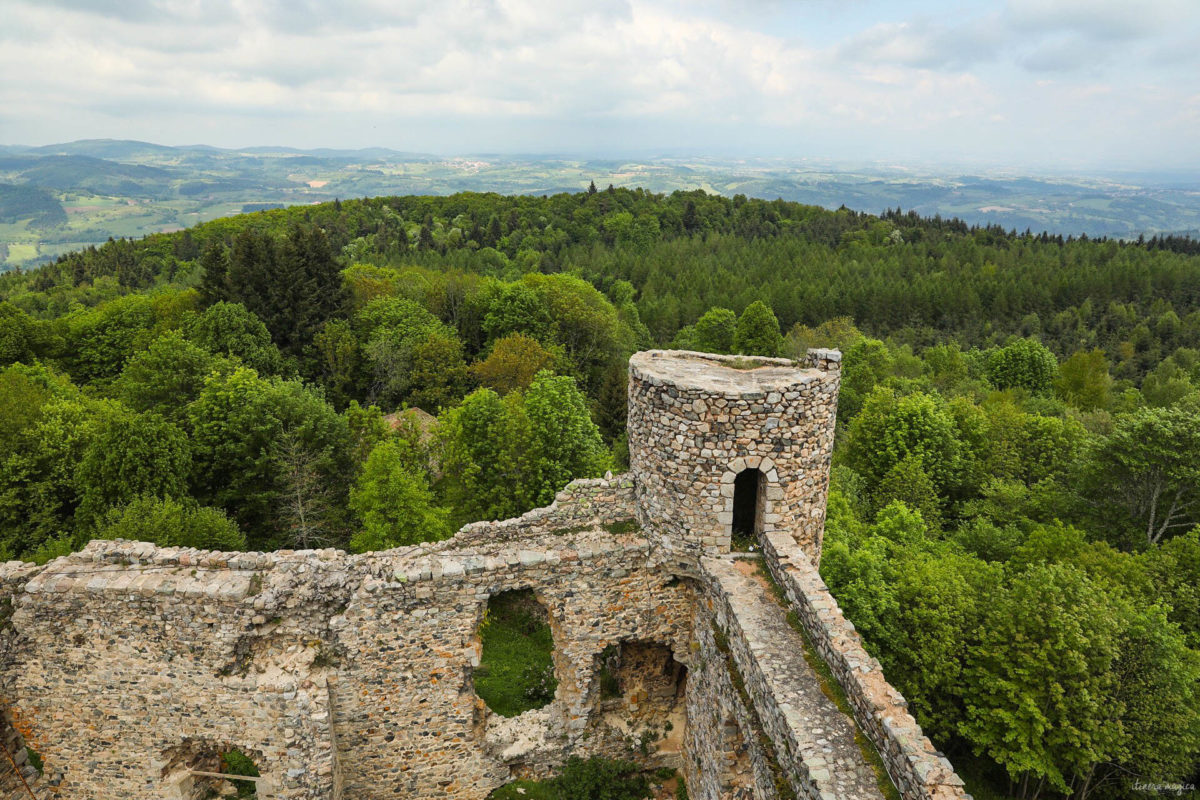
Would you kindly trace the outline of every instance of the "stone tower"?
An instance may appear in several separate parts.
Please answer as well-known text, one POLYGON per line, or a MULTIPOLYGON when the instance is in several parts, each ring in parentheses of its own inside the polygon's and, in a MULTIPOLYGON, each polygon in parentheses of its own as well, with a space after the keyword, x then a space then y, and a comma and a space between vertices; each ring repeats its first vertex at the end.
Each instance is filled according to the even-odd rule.
POLYGON ((819 562, 840 376, 840 352, 810 349, 804 362, 768 358, 718 355, 687 351, 649 351, 636 354, 630 361, 628 430, 631 470, 634 476, 639 510, 647 527, 664 535, 666 546, 698 547, 709 553, 729 552, 733 533, 752 543, 764 532, 784 531, 792 534, 814 562, 819 562))

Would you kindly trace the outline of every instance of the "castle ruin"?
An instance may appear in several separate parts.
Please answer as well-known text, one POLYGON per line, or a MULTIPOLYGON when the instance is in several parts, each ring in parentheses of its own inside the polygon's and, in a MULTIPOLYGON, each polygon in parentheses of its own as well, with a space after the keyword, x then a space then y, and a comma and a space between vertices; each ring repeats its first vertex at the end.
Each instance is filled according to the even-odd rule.
POLYGON ((194 800, 208 795, 223 753, 236 748, 258 764, 257 797, 284 800, 479 800, 516 777, 549 775, 570 755, 605 755, 678 768, 695 800, 881 799, 893 784, 905 800, 959 800, 967 797, 951 765, 931 745, 817 574, 840 372, 840 354, 813 349, 804 362, 671 351, 639 352, 630 361, 628 474, 570 483, 551 505, 508 521, 471 523, 447 541, 359 555, 334 550, 222 553, 104 540, 43 566, 13 562, 0 566, 0 727, 15 770, 0 760, 0 797, 95 800, 194 800), (511 590, 528 592, 547 612, 554 640, 555 695, 548 706, 510 718, 492 714, 474 690, 474 675, 480 664, 480 626, 490 598, 511 590), (611 661, 616 692, 600 686, 611 661), (26 745, 40 756, 41 772, 28 763, 26 745), (841 690, 847 714, 829 697, 841 690), (837 687, 821 687, 825 667, 837 687))

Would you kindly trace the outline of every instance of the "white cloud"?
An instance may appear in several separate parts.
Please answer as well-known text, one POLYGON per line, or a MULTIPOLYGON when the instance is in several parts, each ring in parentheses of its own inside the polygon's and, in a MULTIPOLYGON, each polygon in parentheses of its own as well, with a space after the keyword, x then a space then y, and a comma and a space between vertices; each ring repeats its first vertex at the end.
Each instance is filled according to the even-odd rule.
MULTIPOLYGON (((1176 155, 1200 160, 1200 146, 1186 128, 1194 113, 1196 48, 1183 45, 1200 27, 1200 13, 1186 0, 1009 0, 958 18, 926 12, 896 20, 894 5, 871 0, 854 3, 708 0, 699 6, 674 0, 413 0, 409 2, 296 0, 0 0, 0 141, 36 143, 105 136, 221 144, 378 145, 427 150, 665 150, 678 146, 730 153, 732 147, 790 155, 933 156, 971 152, 1003 158, 1041 152, 1091 120, 1108 120, 1111 105, 1163 121, 1159 142, 1177 136, 1176 155), (838 20, 851 33, 821 36, 819 24, 775 30, 770 23, 809 16, 838 20), (1054 74, 1053 90, 1035 86, 1038 75, 1054 74)), ((1092 136, 1111 150, 1140 138, 1107 125, 1092 136)))

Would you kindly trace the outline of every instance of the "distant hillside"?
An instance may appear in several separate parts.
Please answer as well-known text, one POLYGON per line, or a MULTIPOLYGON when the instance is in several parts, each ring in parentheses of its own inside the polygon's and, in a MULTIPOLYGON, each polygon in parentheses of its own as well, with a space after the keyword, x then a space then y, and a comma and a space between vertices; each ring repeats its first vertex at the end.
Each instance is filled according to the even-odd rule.
POLYGON ((63 224, 68 220, 62 205, 50 191, 34 186, 22 185, 0 184, 0 223, 12 223, 28 218, 30 227, 37 228, 46 228, 63 224))
POLYGON ((9 196, 4 218, 0 220, 0 245, 6 245, 0 269, 43 262, 69 251, 117 237, 135 237, 177 229, 254 208, 318 203, 340 198, 404 195, 445 195, 468 191, 545 195, 582 191, 589 185, 640 188, 657 193, 699 189, 729 197, 741 195, 877 213, 894 208, 1024 231, 1123 237, 1200 229, 1200 175, 1161 173, 1082 178, 1016 176, 1008 174, 959 174, 875 166, 839 167, 803 162, 666 158, 633 160, 483 154, 447 157, 374 148, 358 150, 255 147, 236 150, 200 145, 174 147, 128 140, 85 140, 37 147, 0 146, 0 183, 49 192, 63 213, 57 214, 38 191, 9 196))

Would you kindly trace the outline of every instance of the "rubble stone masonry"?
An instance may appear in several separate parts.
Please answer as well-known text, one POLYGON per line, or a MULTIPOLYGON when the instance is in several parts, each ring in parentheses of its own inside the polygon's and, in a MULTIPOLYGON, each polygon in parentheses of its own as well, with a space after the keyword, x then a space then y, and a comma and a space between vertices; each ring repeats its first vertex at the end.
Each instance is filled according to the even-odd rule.
POLYGON ((29 799, 18 770, 38 800, 198 800, 210 790, 221 753, 235 747, 257 763, 259 798, 479 800, 515 777, 548 775, 570 755, 606 755, 679 768, 695 800, 878 798, 881 791, 853 738, 856 724, 875 743, 905 800, 956 800, 965 796, 952 769, 932 748, 840 613, 812 566, 819 557, 840 355, 813 350, 805 364, 667 352, 638 353, 630 364, 630 473, 569 484, 550 506, 508 521, 473 523, 447 541, 354 556, 337 550, 221 553, 101 540, 42 567, 14 562, 0 566, 0 741, 17 766, 0 759, 0 797, 29 799), (526 589, 546 608, 555 643, 556 694, 548 706, 508 719, 490 712, 473 688, 481 653, 479 630, 490 596, 526 589), (749 573, 754 564, 729 553, 733 478, 743 469, 758 469, 763 477, 758 534, 769 567, 854 705, 853 720, 824 698, 783 609, 749 573), (620 692, 602 693, 601 671, 618 659, 620 692), (42 759, 39 776, 26 747, 42 759))
POLYGON ((680 351, 652 351, 635 354, 630 361, 628 427, 631 470, 636 479, 641 514, 675 544, 712 553, 728 552, 734 508, 734 482, 739 473, 757 468, 764 482, 758 526, 762 532, 786 531, 797 538, 803 548, 819 560, 840 377, 840 352, 812 349, 803 368, 785 359, 717 355, 680 351))

